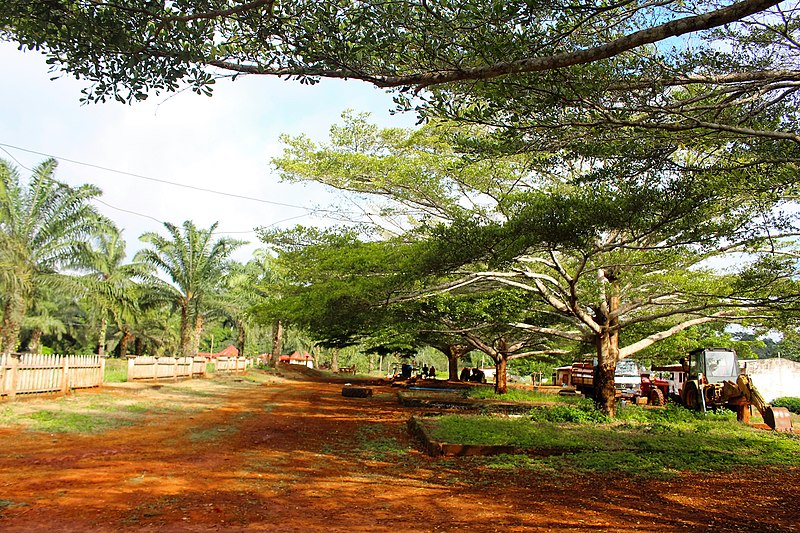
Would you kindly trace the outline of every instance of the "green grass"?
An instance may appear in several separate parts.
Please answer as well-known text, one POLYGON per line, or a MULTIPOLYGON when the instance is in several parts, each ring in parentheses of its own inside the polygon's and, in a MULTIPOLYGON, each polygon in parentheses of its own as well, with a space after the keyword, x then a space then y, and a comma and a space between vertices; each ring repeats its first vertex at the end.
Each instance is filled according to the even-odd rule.
MULTIPOLYGON (((737 422, 733 413, 704 416, 677 406, 664 409, 645 409, 632 407, 622 410, 615 421, 589 418, 578 422, 555 421, 561 416, 526 416, 518 418, 456 415, 425 419, 425 423, 434 439, 442 442, 479 445, 510 445, 535 451, 546 456, 507 456, 481 459, 490 467, 532 469, 543 474, 558 472, 612 472, 645 477, 665 477, 680 471, 726 471, 743 466, 800 466, 800 439, 794 436, 751 428, 737 422)), ((561 406, 549 408, 557 413, 561 406)))
POLYGON ((496 394, 492 387, 475 387, 465 391, 466 397, 474 399, 484 399, 505 401, 512 402, 557 403, 579 403, 586 400, 579 396, 563 396, 558 394, 535 391, 510 387, 506 394, 496 394))
POLYGON ((380 425, 365 425, 358 428, 355 435, 359 451, 365 453, 370 459, 377 460, 386 460, 408 452, 408 449, 400 444, 395 438, 383 434, 384 428, 380 425))
POLYGON ((105 362, 104 379, 104 383, 116 383, 127 382, 127 378, 128 364, 127 359, 107 358, 105 362))
POLYGON ((52 433, 98 433, 114 428, 131 425, 132 421, 125 418, 109 414, 65 412, 61 411, 40 410, 26 416, 32 421, 29 425, 30 430, 52 433))

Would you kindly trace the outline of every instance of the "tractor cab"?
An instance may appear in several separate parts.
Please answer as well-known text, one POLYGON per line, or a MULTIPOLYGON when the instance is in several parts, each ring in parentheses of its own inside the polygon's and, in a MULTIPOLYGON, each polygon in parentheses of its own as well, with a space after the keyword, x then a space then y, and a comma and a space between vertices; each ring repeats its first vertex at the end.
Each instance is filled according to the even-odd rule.
POLYGON ((740 373, 737 355, 734 350, 726 348, 711 348, 707 349, 699 349, 694 351, 689 354, 688 366, 688 380, 697 380, 701 374, 706 382, 713 384, 728 381, 735 382, 740 373))

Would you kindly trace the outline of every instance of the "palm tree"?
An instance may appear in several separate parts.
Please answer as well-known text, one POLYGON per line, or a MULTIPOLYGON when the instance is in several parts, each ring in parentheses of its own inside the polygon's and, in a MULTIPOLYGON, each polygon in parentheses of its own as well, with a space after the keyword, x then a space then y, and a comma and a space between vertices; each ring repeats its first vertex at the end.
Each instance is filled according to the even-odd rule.
POLYGON ((6 161, 0 159, 0 287, 2 291, 3 321, 0 330, 0 353, 13 351, 17 348, 22 319, 37 287, 58 285, 65 278, 57 272, 62 268, 78 268, 86 256, 87 248, 86 241, 110 225, 110 221, 100 215, 90 203, 91 199, 100 195, 101 191, 96 186, 86 185, 74 188, 52 179, 58 163, 53 159, 48 159, 33 169, 31 178, 27 184, 21 183, 18 171, 6 161))
POLYGON ((58 302, 53 299, 51 291, 45 290, 41 290, 34 296, 29 313, 22 320, 22 329, 30 332, 30 336, 27 349, 29 353, 40 353, 42 347, 41 342, 43 336, 55 335, 59 339, 67 330, 66 326, 63 320, 63 316, 59 316, 60 307, 58 302))
POLYGON ((90 272, 76 279, 83 290, 83 298, 89 302, 99 319, 98 334, 98 355, 105 355, 108 322, 109 318, 113 319, 121 329, 124 329, 123 318, 135 312, 137 286, 133 278, 143 278, 148 274, 145 265, 141 263, 124 263, 126 257, 124 241, 120 232, 115 228, 111 228, 96 238, 96 247, 91 250, 86 262, 86 268, 90 272))
POLYGON ((181 228, 169 223, 164 223, 170 237, 165 237, 153 232, 142 235, 140 239, 151 247, 140 250, 134 258, 162 272, 172 281, 167 283, 154 276, 151 280, 152 287, 168 298, 178 307, 180 314, 180 352, 182 356, 191 356, 202 325, 207 302, 220 287, 226 273, 230 254, 244 242, 226 238, 213 239, 213 233, 217 226, 216 222, 207 230, 199 229, 190 221, 185 221, 181 228))

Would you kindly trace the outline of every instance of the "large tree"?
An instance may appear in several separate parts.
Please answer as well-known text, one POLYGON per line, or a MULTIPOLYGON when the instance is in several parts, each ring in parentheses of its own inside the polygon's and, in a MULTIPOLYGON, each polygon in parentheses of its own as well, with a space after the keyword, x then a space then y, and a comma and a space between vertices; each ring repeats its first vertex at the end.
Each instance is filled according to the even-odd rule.
POLYGON ((180 314, 180 346, 179 351, 181 356, 192 356, 196 350, 196 342, 203 323, 203 318, 210 297, 221 288, 229 265, 227 260, 231 254, 242 242, 224 237, 214 238, 215 223, 208 229, 197 228, 191 221, 185 221, 181 227, 165 222, 168 237, 152 232, 142 235, 141 240, 148 246, 136 253, 135 260, 147 264, 169 277, 169 283, 153 276, 150 281, 152 289, 159 291, 176 306, 180 314))
MULTIPOLYGON (((292 180, 311 179, 345 190, 389 199, 409 214, 424 213, 417 221, 438 227, 427 251, 421 245, 416 254, 429 258, 415 267, 419 276, 451 274, 454 281, 440 286, 440 291, 488 290, 499 285, 533 292, 540 300, 539 322, 518 321, 518 327, 534 333, 592 345, 598 355, 603 408, 613 412, 613 372, 617 361, 694 324, 729 319, 738 310, 770 304, 762 289, 772 286, 771 299, 784 299, 798 291, 787 283, 769 285, 759 275, 792 276, 791 260, 775 261, 776 253, 792 253, 790 238, 797 232, 792 200, 796 195, 795 165, 762 165, 759 159, 729 151, 724 157, 697 149, 664 152, 654 142, 630 154, 616 152, 620 143, 592 141, 580 157, 570 158, 547 151, 474 160, 463 152, 465 139, 485 147, 494 141, 484 128, 432 123, 418 131, 380 130, 367 124, 362 117, 346 117, 344 125, 332 128, 331 143, 318 145, 302 137, 287 140, 287 153, 275 161, 284 176, 292 180), (740 271, 725 276, 710 268, 714 262, 740 266, 740 271), (764 261, 748 271, 743 266, 763 254, 764 261)), ((431 295, 437 291, 421 290, 416 295, 431 295)))
POLYGON ((56 287, 65 285, 61 269, 84 267, 89 254, 87 241, 111 226, 110 222, 99 214, 89 201, 102 193, 96 187, 88 185, 73 188, 57 181, 53 177, 58 163, 51 158, 35 167, 29 180, 23 183, 16 169, 4 160, 0 160, 0 282, 2 289, 3 321, 0 330, 0 352, 11 352, 17 348, 22 318, 31 303, 31 297, 40 286, 56 287))
POLYGON ((789 214, 777 225, 778 211, 759 213, 761 197, 754 202, 746 189, 735 195, 728 176, 688 183, 684 180, 663 178, 662 187, 652 188, 633 183, 613 186, 596 184, 591 188, 548 190, 519 194, 511 218, 501 223, 468 219, 440 229, 430 256, 433 267, 453 272, 455 280, 435 290, 461 290, 475 283, 526 290, 540 297, 540 310, 560 320, 554 325, 523 321, 515 326, 534 333, 593 345, 599 363, 596 375, 599 404, 608 412, 614 414, 613 374, 617 362, 691 326, 716 321, 756 319, 767 322, 796 301, 797 287, 770 288, 765 280, 790 280, 794 273, 793 263, 771 261, 775 246, 794 246, 787 238, 795 235, 796 217, 789 214), (730 271, 722 273, 717 268, 726 262, 730 271))
POLYGON ((531 143, 537 134, 567 126, 595 133, 623 128, 643 134, 657 130, 705 135, 709 132, 740 138, 762 137, 798 143, 797 108, 799 30, 796 0, 718 0, 612 2, 457 0, 374 2, 311 0, 231 2, 227 0, 155 2, 134 0, 121 5, 105 1, 13 0, 0 8, 0 30, 5 38, 45 52, 53 65, 87 81, 85 99, 135 101, 153 92, 178 90, 186 84, 198 93, 210 93, 217 76, 249 74, 279 76, 312 83, 320 78, 359 79, 380 87, 396 88, 401 107, 416 105, 424 116, 428 111, 513 128, 531 143))

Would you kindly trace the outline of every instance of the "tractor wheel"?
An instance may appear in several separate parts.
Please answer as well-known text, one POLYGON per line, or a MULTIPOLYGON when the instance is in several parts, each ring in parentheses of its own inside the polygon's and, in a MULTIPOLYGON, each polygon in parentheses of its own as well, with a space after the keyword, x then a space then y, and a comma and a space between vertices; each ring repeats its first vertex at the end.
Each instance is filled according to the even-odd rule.
POLYGON ((683 399, 685 406, 689 409, 700 410, 701 406, 698 385, 694 382, 688 382, 685 386, 686 388, 683 399))
POLYGON ((652 388, 649 393, 649 403, 654 406, 664 406, 666 402, 664 395, 662 390, 658 388, 652 388))

